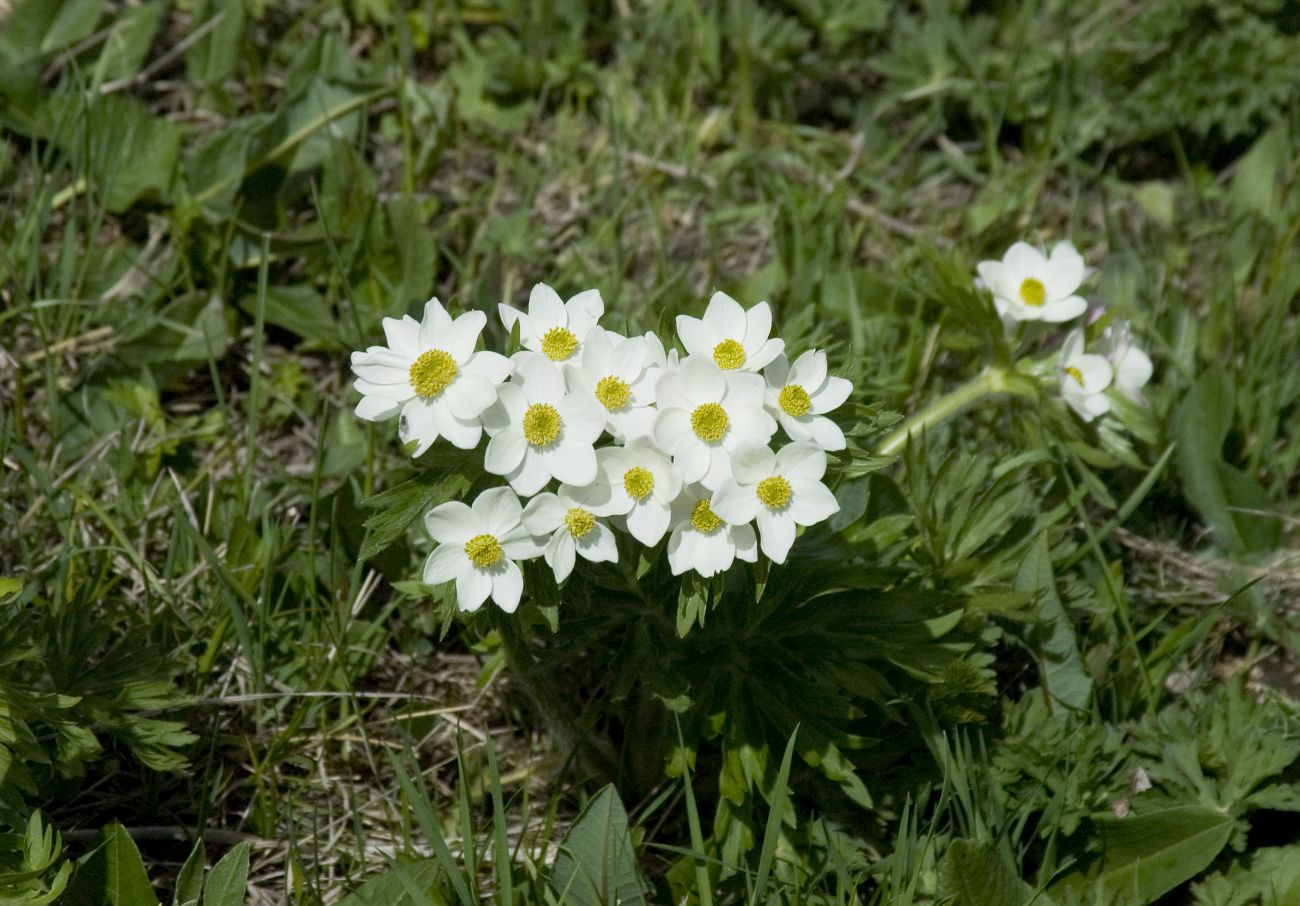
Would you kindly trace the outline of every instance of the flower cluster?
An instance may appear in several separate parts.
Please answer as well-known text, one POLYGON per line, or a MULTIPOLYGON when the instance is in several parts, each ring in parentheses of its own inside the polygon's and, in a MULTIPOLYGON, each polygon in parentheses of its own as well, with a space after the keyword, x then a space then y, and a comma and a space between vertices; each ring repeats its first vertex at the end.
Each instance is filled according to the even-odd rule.
MULTIPOLYGON (((1025 242, 1016 242, 999 261, 984 261, 977 264, 978 284, 991 293, 997 311, 1006 322, 1042 321, 1052 323, 1068 322, 1086 313, 1089 304, 1077 292, 1088 274, 1083 258, 1070 241, 1058 242, 1049 255, 1025 242)), ((1134 344, 1127 325, 1109 326, 1101 340, 1101 353, 1086 353, 1083 328, 1076 328, 1067 335, 1062 346, 1057 378, 1062 399, 1085 421, 1092 421, 1110 411, 1112 404, 1106 393, 1110 388, 1133 402, 1142 402, 1141 389, 1152 376, 1153 365, 1146 353, 1134 344)))
POLYGON ((487 317, 477 310, 452 318, 436 298, 426 303, 423 319, 384 319, 386 344, 352 354, 361 418, 373 421, 399 418, 399 435, 419 456, 441 438, 462 449, 475 449, 487 434, 483 469, 509 484, 482 492, 473 503, 447 502, 427 512, 424 524, 437 545, 424 564, 428 584, 455 581, 460 609, 475 610, 489 597, 509 613, 517 607, 524 587, 518 561, 542 556, 560 583, 570 575, 577 559, 614 562, 620 555, 615 530, 650 548, 668 536, 667 558, 674 575, 693 570, 706 578, 727 570, 738 559, 756 563, 760 551, 773 562, 784 563, 798 528, 824 521, 839 508, 824 479, 828 452, 845 449, 845 436, 828 414, 845 402, 853 388, 847 380, 829 374, 826 353, 811 349, 790 363, 781 339, 772 337, 771 310, 765 301, 747 309, 721 291, 712 296, 702 318, 679 316, 675 325, 684 356, 651 333, 628 338, 599 326, 605 308, 598 290, 587 290, 564 302, 549 285, 536 285, 524 312, 502 303, 498 310, 505 330, 517 330, 523 350, 510 357, 476 348, 487 317), (779 427, 790 442, 775 451, 770 446, 779 427))

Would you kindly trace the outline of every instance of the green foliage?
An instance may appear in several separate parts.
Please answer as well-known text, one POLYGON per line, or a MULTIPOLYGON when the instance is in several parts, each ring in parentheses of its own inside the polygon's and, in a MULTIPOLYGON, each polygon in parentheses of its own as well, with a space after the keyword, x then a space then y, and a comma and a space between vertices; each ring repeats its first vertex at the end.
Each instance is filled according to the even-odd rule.
POLYGON ((639 876, 626 813, 613 786, 605 786, 590 800, 575 820, 562 842, 552 870, 552 883, 561 898, 578 906, 613 906, 617 904, 645 904, 644 883, 639 876))

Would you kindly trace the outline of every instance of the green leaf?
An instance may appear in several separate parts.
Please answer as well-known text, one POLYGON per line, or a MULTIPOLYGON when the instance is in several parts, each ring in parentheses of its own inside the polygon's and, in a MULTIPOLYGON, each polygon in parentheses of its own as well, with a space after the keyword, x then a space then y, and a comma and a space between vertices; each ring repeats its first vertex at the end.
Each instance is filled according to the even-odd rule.
POLYGON ((368 880, 348 896, 339 902, 338 906, 417 906, 421 901, 413 897, 411 890, 426 892, 426 901, 442 904, 449 901, 437 889, 436 885, 440 874, 438 860, 432 856, 418 861, 394 863, 384 872, 368 880))
POLYGON ((554 864, 551 882, 567 903, 577 906, 645 906, 644 887, 638 869, 625 810, 612 784, 604 787, 585 807, 565 836, 554 864))
POLYGON ((363 505, 378 511, 364 522, 367 534, 359 555, 362 560, 370 559, 393 543, 426 510, 437 500, 449 497, 464 484, 464 479, 456 476, 448 477, 431 473, 422 473, 416 477, 367 499, 363 505))
POLYGON ((4 603, 10 599, 16 597, 22 590, 24 586, 21 580, 14 578, 0 576, 0 603, 4 603))
POLYGON ((135 76, 139 71, 152 45, 167 4, 162 0, 155 0, 142 6, 124 11, 116 17, 106 36, 103 49, 96 63, 94 73, 94 84, 99 85, 109 81, 135 76))
POLYGON ((201 84, 210 84, 229 79, 235 72, 243 42, 246 17, 243 0, 197 0, 192 6, 190 35, 203 34, 190 48, 186 56, 186 68, 190 79, 201 84))
POLYGON ((201 837, 196 842, 180 871, 174 889, 172 906, 189 906, 189 904, 197 904, 202 893, 204 873, 206 866, 206 847, 201 837))
POLYGON ((244 903, 247 890, 247 878, 249 866, 249 845, 245 842, 237 845, 224 856, 213 869, 205 885, 203 901, 204 906, 240 906, 244 903))
POLYGON ((765 830, 754 888, 757 897, 763 897, 768 876, 775 856, 775 851, 780 835, 781 826, 789 798, 786 786, 790 771, 798 730, 797 725, 787 744, 771 799, 772 803, 765 830))
POLYGON ((1100 873, 1096 880, 1113 901, 1150 903, 1194 877, 1210 865, 1226 844, 1234 827, 1233 819, 1217 810, 1198 806, 1180 806, 1134 817, 1098 819, 1097 823, 1100 831, 1103 850, 1100 873))
POLYGON ((51 3, 50 0, 37 0, 57 9, 57 13, 40 42, 40 51, 45 54, 53 53, 75 44, 93 33, 103 11, 104 0, 65 0, 51 3))
POLYGON ((101 830, 95 846, 77 867, 64 902, 66 906, 157 906, 158 900, 150 884, 139 851, 124 828, 116 821, 101 830))
MULTIPOLYGON (((953 906, 1021 906, 1027 902, 1032 892, 1013 869, 999 854, 995 845, 987 841, 956 839, 947 847, 940 869, 941 885, 946 894, 953 897, 953 906)), ((1034 900, 1036 906, 1047 906, 1048 902, 1041 896, 1034 900)))
POLYGON ((1038 652, 1043 671, 1043 683, 1052 697, 1071 708, 1081 710, 1087 708, 1091 695, 1092 681, 1086 671, 1078 648, 1074 629, 1063 606, 1056 588, 1047 536, 1044 531, 1028 549, 1020 565, 1015 582, 1016 591, 1037 593, 1041 625, 1031 633, 1031 643, 1038 652))

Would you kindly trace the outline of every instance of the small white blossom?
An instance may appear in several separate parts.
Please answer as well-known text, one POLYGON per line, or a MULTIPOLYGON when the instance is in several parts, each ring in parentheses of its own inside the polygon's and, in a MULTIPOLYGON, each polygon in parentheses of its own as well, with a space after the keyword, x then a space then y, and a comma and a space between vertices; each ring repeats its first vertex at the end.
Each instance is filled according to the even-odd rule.
POLYGON ((652 547, 660 541, 670 525, 671 506, 681 491, 682 479, 666 456, 645 439, 639 439, 623 447, 608 447, 597 450, 598 473, 592 497, 593 511, 599 515, 624 516, 628 532, 645 546, 652 547))
POLYGON ((715 292, 708 303, 703 319, 680 315, 676 319, 678 337, 690 356, 697 356, 711 361, 724 371, 758 372, 785 348, 782 339, 769 339, 772 318, 768 302, 760 302, 746 311, 739 302, 723 292, 715 292))
POLYGON ((501 609, 509 613, 517 608, 523 590, 523 578, 516 561, 535 558, 543 552, 543 540, 531 535, 521 522, 522 508, 516 495, 507 488, 495 488, 482 492, 470 507, 459 501, 448 502, 432 509, 425 516, 426 529, 438 545, 427 558, 423 573, 424 583, 435 584, 455 580, 458 604, 460 611, 476 611, 490 595, 501 609))
POLYGON ((1063 322, 1077 317, 1087 309, 1087 303, 1077 292, 1087 273, 1084 261, 1071 242, 1064 241, 1055 245, 1049 258, 1038 249, 1024 242, 1017 242, 1009 249, 1001 261, 982 261, 977 266, 977 270, 986 287, 992 294, 999 314, 1012 321, 1028 321, 1063 322))
POLYGON ((828 451, 843 450, 846 446, 845 436, 839 426, 825 415, 845 402, 852 391, 852 384, 848 380, 828 375, 826 353, 811 349, 798 357, 791 368, 783 352, 765 368, 767 407, 775 416, 792 441, 814 443, 828 451))
POLYGON ((1114 370, 1113 388, 1121 395, 1136 403, 1144 403, 1142 389, 1149 381, 1153 373, 1153 363, 1144 351, 1134 344, 1128 324, 1117 324, 1107 327, 1100 344, 1105 355, 1114 370))
POLYGON ((510 375, 511 361, 494 352, 474 350, 487 318, 481 311, 471 311, 452 319, 435 297, 426 304, 421 322, 407 315, 400 319, 385 318, 382 323, 388 346, 375 346, 351 354, 351 367, 357 378, 354 385, 363 397, 356 410, 357 417, 376 422, 399 416, 399 435, 403 442, 416 441, 415 457, 421 455, 441 436, 460 449, 472 449, 481 441, 481 413, 496 400, 497 386, 510 375))
POLYGON ((592 395, 607 413, 606 429, 619 440, 651 436, 657 412, 654 408, 656 374, 649 369, 649 356, 645 340, 639 337, 625 338, 596 326, 585 337, 578 363, 567 363, 564 367, 568 387, 592 395))
POLYGON ((795 538, 796 526, 811 526, 827 519, 840 509, 833 494, 821 480, 826 470, 826 453, 815 444, 793 443, 774 453, 765 446, 745 445, 732 455, 733 478, 725 482, 712 496, 711 505, 714 512, 731 524, 747 523, 756 519, 763 553, 775 563, 784 563, 795 538))
POLYGON ((530 496, 541 490, 551 478, 576 486, 589 485, 596 476, 595 443, 604 428, 605 412, 595 398, 581 391, 567 392, 562 374, 553 363, 536 353, 517 356, 512 380, 498 388, 497 401, 482 414, 483 425, 490 437, 483 464, 488 472, 504 476, 519 494, 530 496))
POLYGON ((546 563, 552 568, 557 582, 562 582, 571 574, 578 554, 590 562, 618 562, 618 551, 614 536, 608 527, 599 521, 590 507, 589 489, 561 485, 557 494, 542 493, 530 500, 524 509, 522 519, 524 525, 532 535, 551 536, 543 553, 546 563))
POLYGON ((735 525, 729 524, 711 508, 709 491, 698 484, 685 487, 673 506, 673 529, 666 549, 672 574, 679 575, 692 569, 706 578, 728 570, 737 558, 751 563, 757 562, 758 552, 757 540, 752 526, 745 524, 735 525))
POLYGON ((538 282, 530 293, 527 314, 501 302, 498 307, 501 319, 507 331, 511 331, 517 321, 520 328, 520 341, 525 349, 540 354, 557 363, 574 360, 581 347, 582 342, 604 313, 604 304, 598 289, 582 291, 565 303, 552 287, 538 282))
POLYGON ((747 441, 766 445, 775 432, 776 423, 763 407, 765 384, 759 375, 733 371, 724 373, 711 360, 693 357, 683 361, 677 370, 660 378, 656 388, 659 412, 655 425, 655 441, 661 449, 671 454, 684 482, 700 482, 714 490, 731 474, 730 454, 738 445, 747 441))
POLYGON ((1059 380, 1060 391, 1065 401, 1085 421, 1090 422, 1109 411, 1112 405, 1104 393, 1112 380, 1112 367, 1104 356, 1084 353, 1084 334, 1081 328, 1073 331, 1067 336, 1062 347, 1059 380))

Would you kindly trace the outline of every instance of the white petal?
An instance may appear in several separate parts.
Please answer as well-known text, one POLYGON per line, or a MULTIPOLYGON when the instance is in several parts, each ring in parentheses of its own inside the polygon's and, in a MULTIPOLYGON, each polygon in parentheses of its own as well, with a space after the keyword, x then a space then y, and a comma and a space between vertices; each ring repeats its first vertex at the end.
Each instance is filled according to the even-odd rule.
POLYGON ((452 414, 446 407, 441 407, 435 411, 439 431, 446 440, 459 449, 470 450, 477 447, 482 437, 482 427, 479 418, 467 419, 461 419, 452 414))
POLYGON ((1061 241, 1052 250, 1043 282, 1048 300, 1058 300, 1073 295, 1085 279, 1086 266, 1083 258, 1069 241, 1061 241))
MULTIPOLYGON (((720 339, 730 338, 743 343, 747 325, 745 312, 740 303, 726 293, 718 291, 714 293, 707 304, 703 319, 710 332, 720 339)), ((708 352, 711 356, 712 349, 708 352)))
POLYGON ((562 482, 580 487, 591 484, 596 478, 597 470, 595 454, 591 444, 574 441, 567 442, 563 440, 540 450, 540 454, 550 474, 562 482))
POLYGON ((821 388, 827 377, 827 358, 825 353, 818 350, 809 350, 801 355, 794 363, 789 372, 788 384, 796 384, 801 386, 811 393, 821 388))
POLYGON ((599 290, 593 288, 574 295, 565 305, 567 311, 568 327, 579 340, 584 340, 592 328, 596 326, 605 309, 604 303, 599 290))
MULTIPOLYGON (((742 343, 747 355, 747 359, 752 357, 768 340, 771 332, 772 318, 770 306, 767 301, 762 301, 745 312, 746 325, 742 343)), ((750 361, 745 362, 747 370, 756 370, 771 361, 770 358, 760 364, 755 364, 750 361)))
MULTIPOLYGON (((684 482, 696 482, 704 478, 712 466, 712 457, 710 449, 700 441, 690 438, 679 445, 678 449, 674 455, 674 466, 681 476, 684 482)), ((722 455, 726 456, 725 451, 721 451, 722 455)))
POLYGON ((686 539, 687 531, 686 527, 690 523, 684 523, 673 529, 667 547, 667 555, 672 575, 680 575, 692 567, 690 539, 686 539))
POLYGON ((744 561, 752 563, 757 562, 758 554, 757 542, 753 527, 747 524, 738 526, 733 526, 728 529, 731 544, 734 548, 736 557, 744 561))
POLYGON ((525 455, 528 445, 520 428, 515 427, 501 432, 490 438, 485 454, 484 467, 486 471, 498 475, 507 475, 519 466, 525 455))
POLYGON ((1087 354, 1078 356, 1071 361, 1070 365, 1082 374, 1082 382, 1084 390, 1091 395, 1104 391, 1110 384, 1113 376, 1111 365, 1105 357, 1098 355, 1087 354))
POLYGON ((523 509, 521 519, 523 525, 532 535, 542 535, 551 533, 564 524, 565 508, 559 500, 556 494, 547 492, 533 497, 523 509))
MULTIPOLYGON (((498 304, 498 313, 507 333, 511 333, 516 322, 526 318, 525 313, 505 303, 498 304)), ((522 338, 522 329, 523 325, 521 325, 521 340, 522 338)))
POLYGON ((730 568, 735 558, 736 550, 729 530, 724 528, 707 535, 695 532, 691 533, 692 558, 694 567, 702 576, 709 577, 725 571, 730 568))
POLYGON ((790 370, 789 362, 784 352, 777 354, 764 370, 765 380, 769 388, 774 388, 778 391, 788 383, 788 377, 790 370))
POLYGON ((726 448, 718 445, 706 446, 710 458, 708 470, 699 480, 710 491, 717 489, 724 482, 732 477, 731 464, 731 457, 726 448))
POLYGON ((775 514, 764 508, 757 514, 757 524, 760 536, 762 553, 775 563, 784 563, 795 538, 795 521, 786 514, 775 514))
POLYGON ((496 386, 497 400, 482 413, 482 424, 491 436, 513 427, 519 427, 528 406, 527 399, 521 389, 515 384, 508 383, 496 386))
POLYGON ((555 532, 544 553, 544 558, 548 565, 552 567, 557 583, 562 582, 570 575, 575 564, 575 544, 567 530, 563 529, 555 532))
POLYGON ((422 350, 437 348, 448 348, 439 341, 452 323, 452 319, 438 299, 435 297, 426 302, 417 333, 417 341, 422 350))
POLYGON ((731 372, 725 375, 726 399, 729 406, 736 405, 762 407, 766 394, 766 386, 762 377, 756 374, 740 372, 731 372))
MULTIPOLYGON (((716 402, 722 399, 725 393, 729 393, 729 386, 733 378, 752 377, 755 375, 729 374, 725 377, 720 368, 711 359, 691 358, 683 362, 677 372, 669 377, 678 379, 675 385, 688 404, 685 408, 691 409, 703 403, 716 402)), ((671 405, 671 402, 660 402, 661 407, 671 405)), ((666 378, 661 380, 660 387, 664 382, 666 378)))
POLYGON ((670 510, 652 498, 633 506, 627 514, 627 527, 630 534, 643 545, 652 547, 660 542, 670 523, 670 510))
POLYGON ((823 414, 833 410, 845 402, 852 392, 853 387, 851 382, 843 378, 831 376, 826 379, 825 384, 812 390, 810 397, 810 409, 815 414, 823 414))
POLYGON ((778 454, 774 454, 766 445, 750 441, 746 441, 738 445, 731 453, 732 472, 737 482, 744 485, 754 485, 777 472, 778 454))
POLYGON ((425 561, 422 578, 425 584, 434 585, 454 580, 462 572, 471 566, 464 551, 463 546, 459 544, 444 544, 434 549, 425 561))
POLYGON ((454 416, 463 420, 478 418, 496 399, 496 387, 485 378, 472 375, 464 375, 458 377, 443 393, 447 407, 454 416))
POLYGON ((1024 242, 1017 242, 1004 254, 1003 262, 1011 272, 1011 276, 1017 287, 1023 279, 1046 270, 1048 262, 1040 250, 1024 242))
POLYGON ((711 509, 726 522, 733 525, 745 524, 754 520, 760 511, 760 502, 752 485, 740 485, 734 479, 724 482, 713 494, 710 504, 711 509))
POLYGON ((525 496, 531 496, 541 490, 550 480, 551 474, 542 456, 533 449, 528 447, 519 465, 506 476, 511 487, 519 494, 525 496))
POLYGON ((611 530, 603 524, 597 523, 590 532, 577 541, 577 550, 584 558, 591 562, 617 562, 619 557, 615 538, 611 530))
POLYGON ((493 571, 491 578, 491 593, 494 601, 505 613, 513 613, 517 608, 521 598, 523 587, 523 579, 521 571, 515 563, 505 559, 503 567, 499 567, 493 571))
POLYGON ((490 351, 481 351, 474 354, 461 368, 462 373, 469 375, 477 375, 485 378, 495 385, 504 382, 510 375, 513 369, 513 363, 506 357, 498 353, 490 351))
POLYGON ((506 557, 515 561, 532 559, 542 555, 546 542, 546 534, 533 535, 521 524, 498 538, 499 542, 506 557))
POLYGON ((433 508, 425 514, 424 523, 427 531, 432 539, 440 544, 462 544, 480 532, 480 528, 469 506, 459 501, 450 501, 433 508))
POLYGON ((673 408, 659 411, 654 427, 654 440, 660 448, 674 455, 685 445, 698 443, 691 427, 690 417, 684 409, 673 408))
POLYGON ((390 419, 398 415, 402 407, 401 401, 389 399, 377 396, 364 396, 355 409, 358 418, 369 421, 376 422, 390 419))
POLYGON ((443 407, 438 401, 428 401, 417 398, 413 398, 403 405, 399 422, 399 437, 404 445, 416 440, 417 446, 413 454, 418 457, 430 447, 441 435, 438 416, 443 407))
POLYGON ((827 462, 825 452, 817 446, 803 443, 794 443, 784 447, 775 454, 773 471, 790 479, 819 481, 825 473, 827 462))
POLYGON ((410 361, 414 361, 421 353, 419 338, 419 323, 408 315, 400 319, 384 318, 381 323, 389 347, 410 361))
POLYGON ((786 511, 795 524, 806 526, 814 525, 828 518, 839 510, 839 505, 831 491, 823 484, 819 482, 799 480, 792 482, 792 495, 786 511))
POLYGON ((542 355, 533 353, 516 356, 514 374, 511 381, 519 386, 530 403, 544 402, 554 404, 564 396, 566 389, 563 373, 558 365, 542 355))
POLYGON ((556 327, 568 327, 568 314, 562 299, 550 286, 539 282, 533 287, 529 297, 528 308, 529 326, 536 337, 540 339, 549 330, 556 327))
POLYGON ((676 330, 678 339, 686 349, 688 356, 699 356, 707 358, 712 355, 713 347, 719 341, 702 320, 680 314, 676 319, 676 330))
POLYGON ((493 585, 492 578, 485 573, 471 567, 459 573, 456 578, 457 597, 459 610, 472 612, 479 609, 492 591, 493 585))
POLYGON ((812 442, 825 451, 838 451, 847 448, 846 439, 841 428, 832 420, 823 416, 815 416, 805 422, 810 433, 812 442))
POLYGON ((1076 295, 1047 303, 1037 310, 1038 318, 1047 323, 1058 323, 1070 320, 1084 313, 1087 308, 1087 302, 1081 297, 1076 295))
POLYGON ((743 442, 748 441, 763 445, 767 444, 776 430, 776 422, 766 410, 758 406, 742 406, 726 407, 730 418, 730 424, 723 442, 732 448, 743 442))
POLYGON ((486 323, 486 315, 480 311, 470 311, 459 316, 447 327, 443 336, 439 337, 435 346, 448 352, 459 365, 466 363, 473 354, 479 336, 486 323))
POLYGON ((1116 365, 1115 384, 1120 393, 1136 401, 1141 401, 1140 389, 1150 380, 1153 373, 1153 363, 1143 350, 1134 347, 1130 347, 1116 365))
POLYGON ((485 532, 499 538, 520 524, 523 509, 518 498, 509 488, 498 487, 487 490, 478 495, 471 507, 474 515, 485 532))
POLYGON ((564 437, 573 441, 592 445, 600 436, 606 424, 606 411, 593 397, 581 391, 577 391, 556 402, 555 407, 562 420, 564 437))
POLYGON ((752 372, 756 372, 764 368, 784 350, 784 340, 777 338, 767 340, 753 355, 747 355, 744 370, 752 372))

